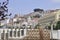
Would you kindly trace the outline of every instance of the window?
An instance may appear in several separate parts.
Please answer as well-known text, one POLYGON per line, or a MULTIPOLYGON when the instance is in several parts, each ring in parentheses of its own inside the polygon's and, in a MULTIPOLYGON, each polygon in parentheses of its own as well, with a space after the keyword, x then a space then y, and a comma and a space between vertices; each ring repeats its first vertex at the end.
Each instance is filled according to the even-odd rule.
POLYGON ((24 30, 21 30, 21 36, 25 35, 24 34, 24 30))

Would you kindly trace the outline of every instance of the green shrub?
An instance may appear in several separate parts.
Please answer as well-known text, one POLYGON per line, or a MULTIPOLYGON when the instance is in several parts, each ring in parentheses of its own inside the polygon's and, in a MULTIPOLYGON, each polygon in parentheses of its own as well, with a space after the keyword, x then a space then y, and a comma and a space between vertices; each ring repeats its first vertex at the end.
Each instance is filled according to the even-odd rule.
MULTIPOLYGON (((53 29, 56 30, 60 29, 60 22, 59 20, 56 24, 56 26, 53 25, 53 29)), ((51 25, 47 27, 49 28, 47 29, 51 29, 51 25)))

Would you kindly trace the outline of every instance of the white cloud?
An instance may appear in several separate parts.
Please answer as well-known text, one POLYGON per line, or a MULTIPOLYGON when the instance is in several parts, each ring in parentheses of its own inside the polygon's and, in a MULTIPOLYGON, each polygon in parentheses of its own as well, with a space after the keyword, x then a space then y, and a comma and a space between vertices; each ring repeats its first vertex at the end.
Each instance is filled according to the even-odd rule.
POLYGON ((60 0, 50 0, 55 3, 60 3, 60 0))

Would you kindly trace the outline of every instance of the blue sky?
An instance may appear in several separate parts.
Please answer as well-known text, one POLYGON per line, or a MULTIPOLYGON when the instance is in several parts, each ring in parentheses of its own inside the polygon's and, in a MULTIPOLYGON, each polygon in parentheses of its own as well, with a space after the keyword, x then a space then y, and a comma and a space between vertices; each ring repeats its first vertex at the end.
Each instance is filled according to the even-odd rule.
MULTIPOLYGON (((60 0, 9 0, 8 9, 9 7, 9 13, 15 14, 19 13, 17 14, 21 13, 19 14, 27 14, 33 11, 33 9, 38 8, 45 9, 43 10, 53 9, 60 8, 60 0)), ((0 1, 1 3, 2 1, 3 0, 0 1)))

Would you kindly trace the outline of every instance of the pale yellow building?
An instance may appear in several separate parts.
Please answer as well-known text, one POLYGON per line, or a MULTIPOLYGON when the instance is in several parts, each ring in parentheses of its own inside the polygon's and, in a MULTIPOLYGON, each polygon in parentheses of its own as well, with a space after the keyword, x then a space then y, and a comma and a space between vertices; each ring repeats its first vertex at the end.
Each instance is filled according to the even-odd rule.
POLYGON ((56 25, 57 21, 60 21, 60 10, 57 10, 57 11, 46 14, 42 17, 40 18, 39 23, 41 26, 45 26, 44 27, 49 25, 52 24, 56 25))

